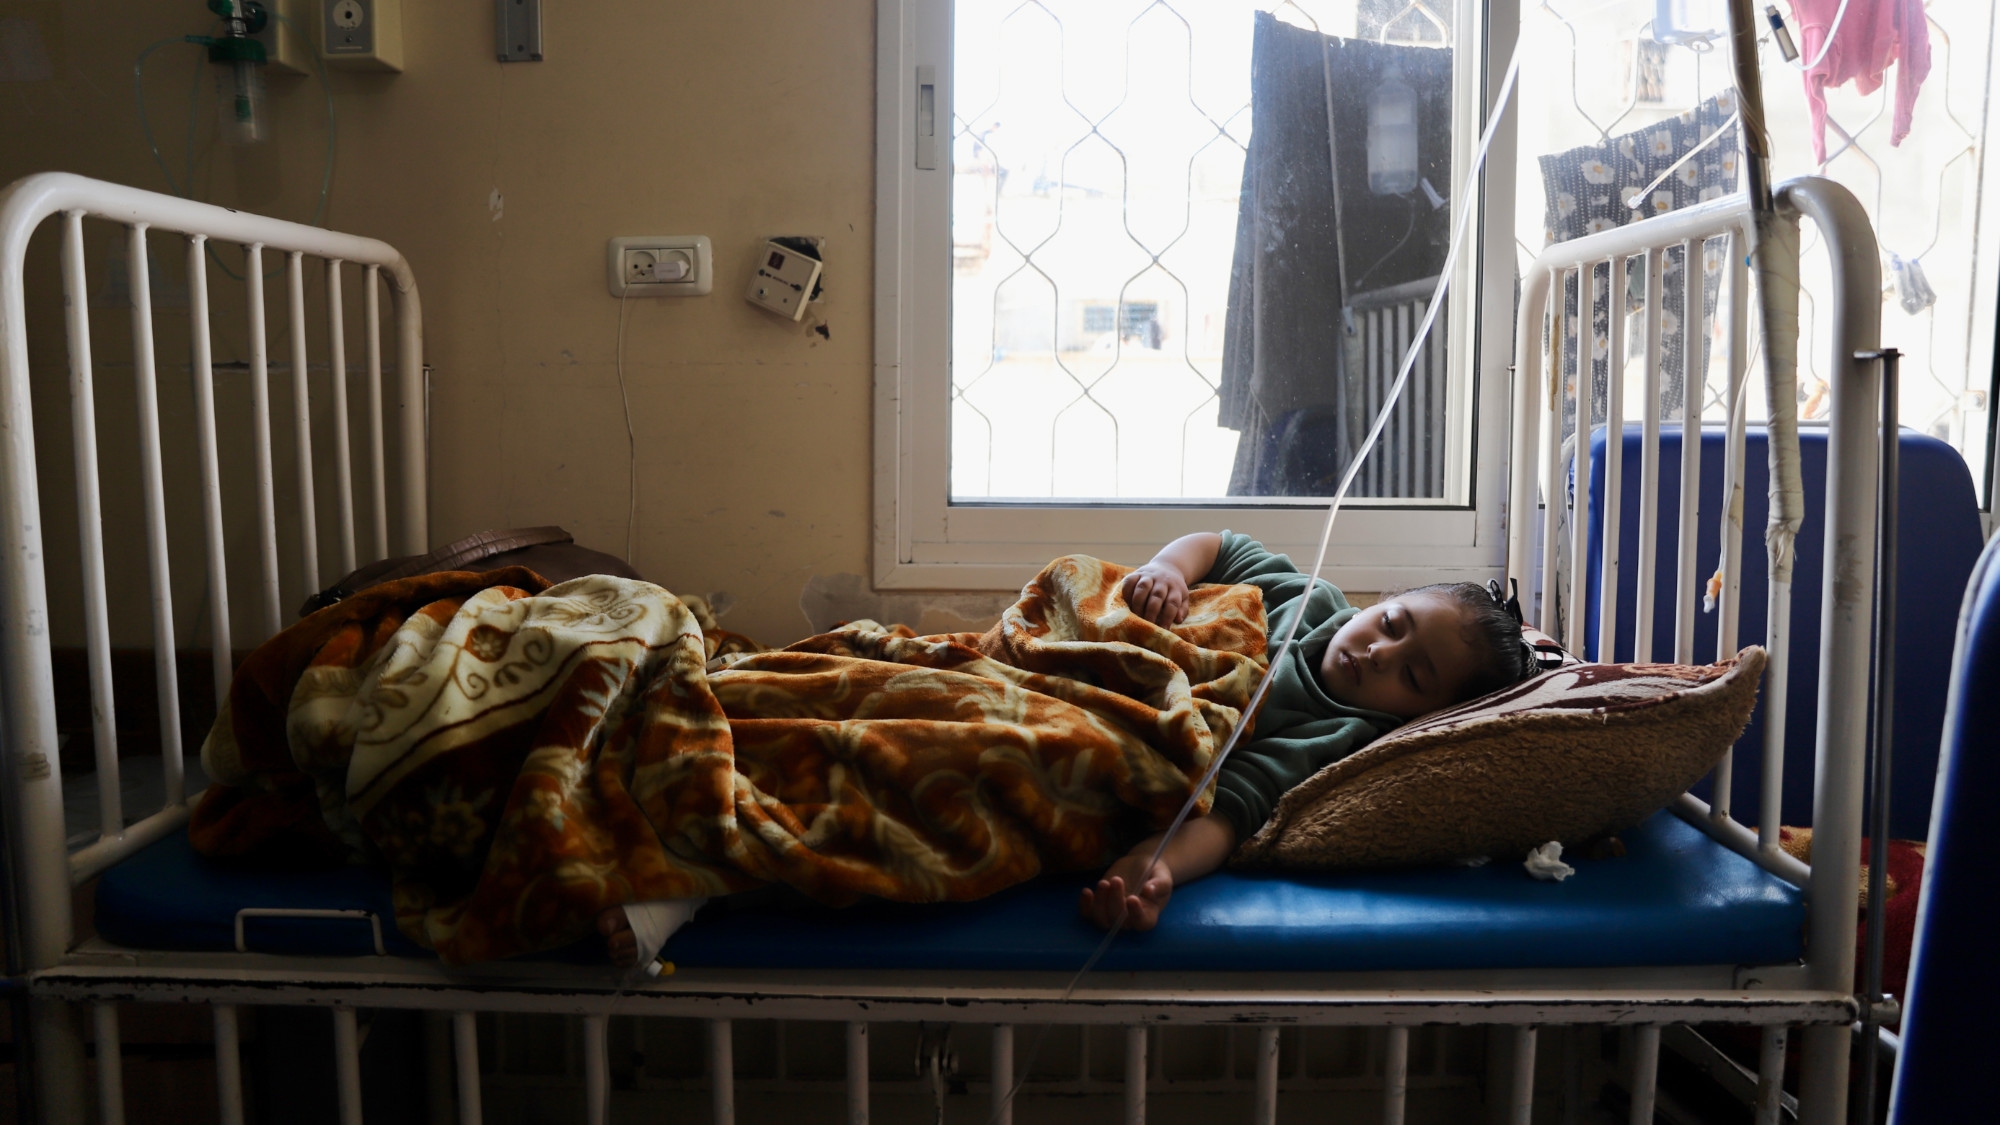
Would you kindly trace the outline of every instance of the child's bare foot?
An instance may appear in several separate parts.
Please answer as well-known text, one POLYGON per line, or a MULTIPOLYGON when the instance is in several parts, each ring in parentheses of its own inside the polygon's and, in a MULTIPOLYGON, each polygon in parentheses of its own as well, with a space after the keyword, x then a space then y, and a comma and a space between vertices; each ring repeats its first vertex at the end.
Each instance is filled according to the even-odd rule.
POLYGON ((597 929, 605 937, 609 959, 614 966, 621 969, 630 969, 637 966, 637 939, 631 928, 626 912, 622 906, 615 906, 602 911, 597 918, 597 929))

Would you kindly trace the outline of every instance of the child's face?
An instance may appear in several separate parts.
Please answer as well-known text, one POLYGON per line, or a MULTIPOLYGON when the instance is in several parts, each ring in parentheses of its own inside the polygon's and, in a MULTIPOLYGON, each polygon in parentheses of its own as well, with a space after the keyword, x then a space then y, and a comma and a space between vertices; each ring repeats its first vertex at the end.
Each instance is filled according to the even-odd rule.
POLYGON ((1395 597, 1363 610, 1339 629, 1328 645, 1320 669, 1321 681, 1333 697, 1344 704, 1410 719, 1460 702, 1460 694, 1478 670, 1478 656, 1467 634, 1461 609, 1449 597, 1420 592, 1395 597))

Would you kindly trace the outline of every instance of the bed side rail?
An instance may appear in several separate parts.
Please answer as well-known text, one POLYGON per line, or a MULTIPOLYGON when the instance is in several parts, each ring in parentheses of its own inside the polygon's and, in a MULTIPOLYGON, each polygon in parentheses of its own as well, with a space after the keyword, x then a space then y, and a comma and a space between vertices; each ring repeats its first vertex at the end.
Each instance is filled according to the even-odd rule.
MULTIPOLYGON (((1754 221, 1746 200, 1737 196, 1549 247, 1524 278, 1518 321, 1508 571, 1544 616, 1559 602, 1569 609, 1560 625, 1564 645, 1580 653, 1593 638, 1600 653, 1615 652, 1622 458, 1605 463, 1599 620, 1595 638, 1585 637, 1590 507, 1581 497, 1591 476, 1592 364, 1608 353, 1605 418, 1625 417, 1625 315, 1614 305, 1603 344, 1587 329, 1595 291, 1606 283, 1622 289, 1631 260, 1643 263, 1645 283, 1635 652, 1655 652, 1652 629, 1661 576, 1656 574, 1664 301, 1671 262, 1677 264, 1686 313, 1680 324, 1687 401, 1700 402, 1704 329, 1701 254, 1730 237, 1728 298, 1713 314, 1726 320, 1726 450, 1723 512, 1699 511, 1699 441, 1682 441, 1679 500, 1673 652, 1680 663, 1710 657, 1693 651, 1696 604, 1706 583, 1695 553, 1699 520, 1721 519, 1723 549, 1715 658, 1727 658, 1737 649, 1743 556, 1740 496, 1744 451, 1749 273, 1745 255, 1754 221), (1573 564, 1563 590, 1552 562, 1566 545, 1573 564), (1583 438, 1562 432, 1566 405, 1573 407, 1583 438), (1577 356, 1575 388, 1565 388, 1565 355, 1577 356), (1575 278, 1575 304, 1564 289, 1575 278)), ((1827 239, 1836 293, 1825 566, 1841 579, 1825 582, 1819 675, 1814 824, 1816 863, 1809 869, 1779 850, 1778 837, 1790 608, 1789 571, 1772 575, 1762 803, 1755 834, 1731 816, 1732 757, 1726 754, 1713 772, 1713 805, 1682 794, 1675 811, 1767 870, 1807 888, 1812 901, 1848 902, 1857 883, 1875 560, 1878 370, 1855 355, 1879 348, 1879 264, 1873 231, 1854 196, 1831 181, 1810 177, 1788 182, 1777 191, 1779 221, 1795 228, 1800 216, 1811 218, 1827 239)), ((1820 911, 1813 918, 1810 973, 1816 987, 1845 988, 1852 979, 1854 920, 1843 911, 1820 911)), ((1786 248, 1796 277, 1797 239, 1786 248)), ((1796 322, 1770 330, 1796 332, 1796 322)))
POLYGON ((245 248, 262 635, 283 625, 268 398, 264 254, 282 255, 288 305, 301 574, 310 593, 320 581, 305 305, 305 257, 321 258, 326 272, 334 445, 330 459, 338 510, 333 517, 343 567, 390 553, 389 470, 385 452, 379 289, 387 282, 395 323, 398 549, 410 554, 428 549, 421 316, 414 276, 401 254, 385 243, 68 174, 46 173, 20 179, 0 193, 0 700, 4 700, 6 816, 17 966, 30 969, 53 965, 71 941, 70 888, 179 826, 186 816, 158 394, 147 236, 163 231, 185 237, 195 434, 217 705, 222 704, 233 671, 208 295, 209 240, 241 244, 245 248), (139 435, 138 452, 165 784, 162 808, 127 826, 121 799, 114 717, 83 222, 90 218, 125 226, 139 435), (29 239, 44 220, 61 216, 61 268, 76 481, 84 619, 100 802, 98 840, 70 855, 66 850, 30 380, 24 267, 29 239), (341 277, 344 265, 360 267, 364 281, 367 484, 373 491, 373 524, 367 541, 356 539, 341 277))

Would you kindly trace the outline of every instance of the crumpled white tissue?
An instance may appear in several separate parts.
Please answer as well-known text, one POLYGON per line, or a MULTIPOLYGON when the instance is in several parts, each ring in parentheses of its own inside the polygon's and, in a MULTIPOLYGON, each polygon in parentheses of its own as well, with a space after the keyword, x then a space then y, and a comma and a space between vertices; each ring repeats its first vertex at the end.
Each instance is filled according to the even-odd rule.
POLYGON ((1537 879, 1547 881, 1562 881, 1575 873, 1575 868, 1561 861, 1562 846, 1559 841, 1551 841, 1530 851, 1523 864, 1528 874, 1537 879))
POLYGON ((657 956, 666 941, 700 909, 707 898, 694 898, 628 903, 623 907, 637 944, 637 965, 649 975, 659 975, 657 956))

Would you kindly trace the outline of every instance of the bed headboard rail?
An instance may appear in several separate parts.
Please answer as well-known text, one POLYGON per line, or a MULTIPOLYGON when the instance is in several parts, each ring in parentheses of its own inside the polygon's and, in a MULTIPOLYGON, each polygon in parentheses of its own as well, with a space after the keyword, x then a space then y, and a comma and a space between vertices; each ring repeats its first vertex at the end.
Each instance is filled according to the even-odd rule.
MULTIPOLYGON (((1627 263, 1644 266, 1640 465, 1634 654, 1656 653, 1653 621, 1661 577, 1656 576, 1663 378, 1684 373, 1683 400, 1700 419, 1705 329, 1719 323, 1725 336, 1725 511, 1699 512, 1700 441, 1681 440, 1677 561, 1667 580, 1675 590, 1673 658, 1682 663, 1729 657, 1737 650, 1744 545, 1741 500, 1749 362, 1747 245, 1756 220, 1738 195, 1548 247, 1524 276, 1516 348, 1508 571, 1544 625, 1580 654, 1591 640, 1606 660, 1617 651, 1621 489, 1617 434, 1625 419, 1627 263), (1591 559, 1592 422, 1612 419, 1604 465, 1600 559, 1591 559), (1699 520, 1720 520, 1723 554, 1718 586, 1695 553, 1699 520), (1696 608, 1706 589, 1717 595, 1716 652, 1695 652, 1696 608), (1702 260, 1712 252, 1724 258, 1728 298, 1704 295, 1702 260), (1586 637, 1592 562, 1601 575, 1596 635, 1586 637), (1608 284, 1612 294, 1603 337, 1593 328, 1595 293, 1608 284), (1682 370, 1662 369, 1668 332, 1678 332, 1682 370), (1673 325, 1664 317, 1670 285, 1677 287, 1685 314, 1673 325), (1593 376, 1599 356, 1606 357, 1601 405, 1593 376)), ((1808 869, 1779 848, 1791 603, 1790 565, 1771 568, 1761 805, 1753 833, 1731 811, 1732 759, 1725 754, 1712 775, 1712 804, 1683 793, 1674 807, 1681 816, 1766 869, 1807 889, 1812 903, 1851 903, 1858 880, 1863 765, 1868 731, 1875 567, 1880 375, 1873 361, 1856 357, 1880 348, 1879 258, 1873 231, 1853 194, 1833 182, 1809 176, 1780 185, 1777 218, 1791 237, 1776 239, 1796 284, 1799 218, 1811 218, 1827 242, 1833 276, 1831 409, 1827 459, 1825 573, 1818 675, 1813 864, 1808 869)), ((1808 940, 1808 978, 1814 988, 1847 990, 1853 978, 1855 928, 1852 909, 1814 910, 1808 940)), ((1763 326, 1768 353, 1795 355, 1797 322, 1763 326)), ((1787 441, 1796 465, 1797 430, 1772 426, 1773 457, 1787 441)))
POLYGON ((282 258, 289 329, 299 533, 296 549, 305 594, 319 587, 319 528, 330 519, 343 568, 390 553, 391 467, 385 453, 379 289, 387 282, 394 316, 395 550, 414 554, 428 550, 424 381, 420 304, 412 270, 398 251, 382 242, 63 173, 24 177, 0 192, 0 704, 4 704, 5 807, 10 873, 10 972, 52 965, 71 941, 70 888, 180 825, 187 815, 182 769, 167 511, 163 474, 148 239, 163 232, 185 240, 195 435, 217 704, 230 684, 232 651, 209 313, 209 242, 238 243, 246 252, 261 637, 284 623, 273 475, 264 297, 267 255, 282 258), (139 437, 137 449, 165 778, 163 806, 128 825, 121 799, 111 688, 110 648, 83 224, 87 218, 125 226, 139 437), (98 838, 67 857, 52 673, 50 625, 30 384, 25 268, 29 239, 45 220, 61 217, 61 271, 74 451, 85 633, 100 801, 98 838), (343 267, 358 267, 364 280, 366 486, 372 490, 372 527, 356 536, 341 279, 343 267), (326 270, 334 448, 314 458, 305 307, 305 258, 326 270), (315 472, 331 471, 337 511, 324 518, 315 511, 315 472))

